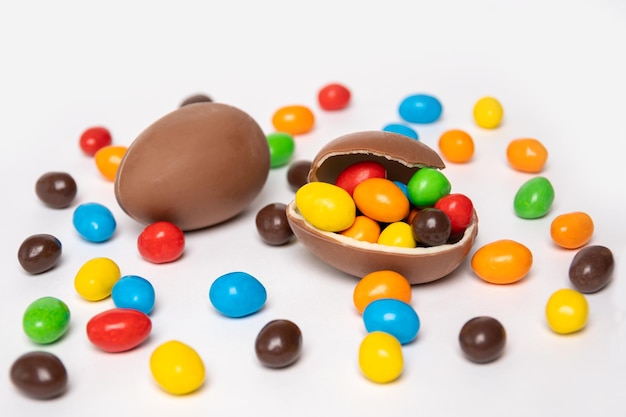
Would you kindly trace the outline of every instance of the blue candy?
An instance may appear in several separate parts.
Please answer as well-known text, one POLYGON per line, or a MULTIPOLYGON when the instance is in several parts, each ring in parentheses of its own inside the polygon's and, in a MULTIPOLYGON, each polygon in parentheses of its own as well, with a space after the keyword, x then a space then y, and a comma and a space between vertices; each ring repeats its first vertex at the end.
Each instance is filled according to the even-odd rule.
POLYGON ((265 304, 267 297, 266 289, 256 278, 249 274, 244 272, 231 272, 218 277, 211 286, 209 292, 209 298, 214 307, 222 314, 228 317, 243 317, 254 313, 260 310, 265 304))
POLYGON ((440 118, 442 111, 442 106, 438 99, 432 96, 424 94, 414 94, 403 99, 399 106, 399 113, 402 119, 408 122, 413 123, 425 124, 434 122, 440 118))
POLYGON ((120 278, 113 286, 111 296, 116 307, 134 309, 142 312, 146 314, 150 314, 154 307, 155 301, 155 289, 149 281, 142 277, 134 275, 128 275, 120 278))
POLYGON ((109 209, 102 205, 97 203, 85 203, 76 208, 73 215, 73 224, 78 233, 85 239, 89 241, 98 243, 103 242, 111 238, 116 228, 116 222, 113 215, 109 209))
POLYGON ((383 127, 383 131, 401 134, 416 140, 418 140, 418 134, 415 130, 410 127, 403 124, 395 123, 390 123, 383 127))
POLYGON ((395 336, 402 345, 410 342, 415 339, 420 328, 420 321, 418 316, 412 306, 405 302, 395 299, 387 298, 372 301, 365 309, 362 316, 366 330, 370 333, 374 331, 382 331, 395 336))
POLYGON ((400 181, 394 180, 393 183, 400 188, 406 197, 408 198, 408 185, 400 181))

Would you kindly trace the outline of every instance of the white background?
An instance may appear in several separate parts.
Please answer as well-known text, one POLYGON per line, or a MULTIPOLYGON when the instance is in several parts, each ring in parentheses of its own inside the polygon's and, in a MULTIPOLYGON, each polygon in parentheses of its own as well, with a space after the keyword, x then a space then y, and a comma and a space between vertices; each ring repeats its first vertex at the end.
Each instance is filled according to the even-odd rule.
POLYGON ((267 1, 3 2, 0 8, 0 161, 3 201, 2 213, 0 319, 0 414, 4 416, 192 416, 295 415, 400 416, 503 415, 626 416, 626 287, 622 279, 625 244, 623 151, 625 138, 626 3, 617 0, 577 1, 322 1, 267 1), (247 111, 269 134, 273 111, 286 104, 310 105, 317 117, 313 132, 297 137, 295 159, 311 159, 324 143, 347 132, 375 129, 399 120, 396 107, 408 93, 432 93, 444 103, 443 119, 430 126, 415 126, 423 142, 435 147, 440 133, 449 128, 464 128, 475 138, 476 152, 472 162, 445 168, 454 190, 472 197, 480 217, 480 233, 474 248, 504 237, 516 240, 531 248, 535 260, 529 276, 513 286, 493 286, 475 277, 467 261, 447 279, 413 288, 413 304, 423 323, 417 339, 403 348, 405 369, 396 382, 382 386, 364 379, 357 366, 357 350, 366 331, 351 302, 356 280, 321 263, 297 242, 280 248, 262 244, 254 226, 255 213, 267 203, 291 201, 285 167, 272 170, 264 190, 245 213, 224 225, 188 234, 185 257, 169 265, 153 265, 140 258, 134 242, 143 227, 125 216, 115 201, 112 188, 78 147, 78 137, 85 128, 102 124, 110 129, 116 144, 129 145, 136 135, 191 94, 202 93, 247 111), (95 314, 113 306, 111 299, 93 303, 82 300, 73 288, 73 277, 84 262, 99 255, 112 258, 126 274, 142 275, 154 284, 157 294, 151 338, 133 351, 117 354, 99 352, 86 338, 85 323, 95 314), (617 264, 612 283, 600 293, 587 296, 591 312, 584 331, 567 337, 551 333, 544 319, 544 306, 551 292, 569 286, 567 270, 575 252, 557 248, 549 238, 549 223, 558 213, 587 211, 597 226, 591 243, 611 248, 617 264), (532 221, 516 218, 511 207, 516 189, 531 176, 511 170, 505 159, 506 144, 517 137, 536 137, 551 152, 544 172, 556 189, 555 203, 547 217, 532 221), (208 379, 197 393, 177 398, 162 391, 152 380, 147 360, 156 345, 175 338, 195 347, 204 360, 208 379), (70 380, 66 395, 51 401, 30 400, 16 391, 7 374, 17 356, 37 348, 53 352, 64 361, 70 380), (208 288, 217 275, 237 270, 249 272, 265 284, 269 301, 258 314, 237 320, 221 317, 208 302, 208 288), (270 370, 258 364, 253 341, 264 323, 276 318, 288 318, 299 325, 305 338, 301 360, 285 370, 270 370), (28 303, 46 294, 63 299, 72 310, 71 330, 58 343, 41 347, 30 342, 21 329, 21 316, 28 303), (498 317, 508 332, 505 355, 489 365, 476 365, 463 358, 457 340, 461 325, 478 314, 498 317), (63 242, 63 257, 56 269, 34 277, 21 270, 15 255, 22 240, 34 233, 52 233, 63 242), (89 200, 107 205, 115 214, 119 227, 111 241, 94 245, 81 240, 70 224, 74 207, 89 200), (34 195, 36 178, 47 171, 67 171, 77 180, 79 191, 73 206, 63 210, 46 209, 34 195), (486 94, 499 98, 506 110, 503 126, 490 132, 474 126, 471 116, 472 103, 486 94), (354 100, 346 111, 325 114, 316 104, 317 89, 335 80, 351 88, 354 100))

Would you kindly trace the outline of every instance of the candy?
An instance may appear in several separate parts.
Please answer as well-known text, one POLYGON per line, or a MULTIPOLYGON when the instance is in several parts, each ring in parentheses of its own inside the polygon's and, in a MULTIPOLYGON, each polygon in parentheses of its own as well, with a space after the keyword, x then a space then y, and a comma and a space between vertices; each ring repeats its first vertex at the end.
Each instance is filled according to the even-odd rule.
POLYGON ((530 138, 513 139, 507 146, 506 155, 510 166, 518 171, 532 173, 538 173, 542 171, 546 163, 548 156, 548 151, 542 143, 536 139, 530 138))
POLYGON ((388 224, 381 232, 377 241, 378 244, 389 246, 407 248, 416 248, 416 242, 411 227, 408 223, 399 221, 388 224))
POLYGON ((391 298, 375 300, 368 304, 363 313, 363 319, 365 327, 368 332, 379 331, 385 332, 397 338, 402 345, 406 344, 414 340, 418 333, 420 326, 420 322, 419 317, 411 305, 403 301, 391 298))
POLYGON ((504 327, 496 318, 485 316, 480 316, 471 319, 464 324, 459 334, 459 342, 461 348, 467 359, 477 363, 486 363, 491 362, 501 356, 504 350, 506 343, 506 332, 504 327))
POLYGON ((332 83, 326 85, 319 90, 317 98, 321 109, 329 111, 346 109, 345 108, 349 105, 351 97, 351 92, 345 85, 338 83, 332 83))
POLYGON ((90 242, 98 243, 106 241, 110 239, 115 231, 117 225, 114 217, 112 213, 108 208, 101 204, 92 202, 79 205, 75 210, 73 214, 73 225, 81 237, 90 242))
POLYGON ((341 188, 332 184, 321 182, 311 182, 301 187, 296 193, 295 197, 295 201, 297 208, 306 221, 318 229, 333 232, 341 231, 346 229, 351 226, 354 221, 356 214, 356 207, 354 201, 348 192, 341 188))
POLYGON ((286 205, 282 203, 272 203, 263 207, 257 214, 255 220, 257 231, 262 240, 268 245, 277 246, 283 245, 289 242, 293 238, 293 233, 287 219, 286 210, 286 205))
POLYGON ((262 283, 250 274, 243 272, 231 272, 218 277, 212 284, 209 291, 209 299, 216 310, 225 316, 235 318, 247 316, 260 310, 266 302, 267 296, 266 290, 262 283))
POLYGON ((388 132, 398 133, 418 141, 419 137, 417 132, 412 128, 404 124, 396 123, 391 123, 384 126, 382 130, 388 132))
POLYGON ((287 164, 293 156, 295 149, 295 143, 292 135, 284 132, 276 132, 267 135, 267 139, 270 153, 270 167, 273 168, 281 167, 287 164))
POLYGON ((69 173, 63 172, 48 172, 39 177, 35 185, 35 191, 37 196, 43 203, 49 207, 58 209, 67 207, 73 202, 77 192, 77 185, 74 179, 69 173))
POLYGON ((189 96, 182 101, 179 107, 187 106, 188 105, 197 103, 212 102, 212 98, 207 95, 202 93, 200 93, 189 96))
POLYGON ((594 231, 594 224, 592 219, 587 213, 581 212, 570 212, 556 216, 551 223, 550 228, 550 235, 553 241, 559 246, 568 249, 576 249, 582 247, 590 241, 594 231))
POLYGON ((451 236, 464 232, 467 227, 471 224, 474 214, 473 203, 470 198, 463 194, 457 193, 453 193, 442 197, 435 203, 434 208, 441 210, 447 215, 450 220, 451 228, 451 236))
POLYGON ((142 277, 134 275, 127 275, 121 277, 112 287, 111 297, 116 307, 121 308, 135 309, 149 315, 154 308, 156 295, 153 285, 146 279, 142 277))
POLYGON ((135 309, 117 308, 107 310, 95 315, 87 322, 86 329, 87 336, 91 343, 104 351, 112 353, 127 351, 136 347, 146 340, 150 333, 152 328, 152 324, 150 318, 144 313, 135 309))
POLYGON ((362 277, 354 288, 353 295, 353 302, 358 312, 362 314, 364 310, 372 301, 380 299, 396 299, 410 304, 412 297, 412 292, 411 285, 405 276, 391 270, 381 270, 372 272, 362 277))
POLYGON ((497 128, 501 123, 504 111, 502 105, 496 98, 490 97, 483 97, 474 104, 473 113, 474 119, 477 125, 483 128, 490 129, 497 128))
POLYGON ((48 344, 58 341, 67 331, 70 324, 70 311, 67 305, 61 300, 54 297, 46 296, 33 301, 26 309, 23 315, 22 322, 22 326, 25 333, 32 342, 39 344, 48 344))
POLYGON ((348 192, 352 197, 355 187, 367 179, 376 178, 384 179, 386 175, 385 167, 381 164, 374 161, 362 161, 354 164, 341 171, 334 183, 348 192))
POLYGON ((144 228, 138 237, 137 242, 137 247, 139 252, 142 257, 150 262, 158 264, 167 263, 175 261, 183 255, 185 246, 185 237, 183 231, 177 226, 171 222, 159 221, 151 224, 144 228))
POLYGON ((304 134, 312 130, 315 122, 315 118, 313 112, 308 107, 301 105, 290 105, 278 109, 272 116, 272 123, 276 131, 281 132, 285 132, 294 135, 304 134))
POLYGON ((407 190, 409 199, 412 204, 418 207, 423 207, 432 206, 442 197, 450 193, 451 189, 451 185, 449 181, 442 172, 435 168, 423 167, 414 173, 407 184, 407 190))
POLYGON ((23 241, 18 250, 17 257, 20 264, 25 271, 31 274, 39 274, 47 271, 51 269, 56 265, 62 254, 62 244, 55 236, 48 234, 37 234, 30 236, 23 241))
POLYGON ((403 219, 408 215, 410 203, 406 196, 399 187, 395 185, 392 181, 384 178, 368 178, 357 185, 354 189, 353 198, 357 208, 360 212, 374 220, 385 223, 390 223, 399 221, 403 219))
POLYGON ((89 260, 83 264, 77 273, 74 280, 74 286, 78 294, 85 299, 91 301, 98 301, 106 298, 111 295, 113 286, 121 277, 120 270, 117 264, 113 260, 103 257, 97 257, 89 260))
POLYGON ((494 284, 508 284, 516 282, 525 277, 529 272, 532 266, 533 258, 531 251, 524 245, 516 241, 508 239, 501 239, 486 244, 477 250, 472 257, 471 262, 471 267, 475 274, 485 281, 494 284))
POLYGON ((311 161, 307 160, 302 160, 291 163, 287 172, 287 181, 291 190, 295 192, 301 187, 307 183, 308 183, 308 175, 311 168, 311 161))
POLYGON ((425 208, 417 212, 411 224, 412 235, 416 241, 427 246, 436 246, 441 245, 447 242, 450 236, 451 230, 451 222, 449 217, 443 211, 436 208, 425 208))
POLYGON ((60 359, 55 355, 51 353, 42 351, 34 351, 22 355, 15 360, 10 369, 10 378, 13 384, 24 394, 35 399, 45 400, 55 398, 65 393, 68 382, 68 376, 66 368, 60 359))
POLYGON ((360 215, 355 218, 355 220, 351 226, 340 233, 345 236, 350 237, 357 240, 375 243, 378 241, 381 231, 379 223, 366 216, 360 215))
POLYGON ((255 341, 255 352, 257 357, 262 364, 270 368, 283 368, 292 365, 300 356, 303 342, 301 330, 296 324, 288 320, 279 319, 271 321, 264 326, 258 334, 255 341))
POLYGON ((110 181, 114 181, 116 177, 119 166, 123 157, 127 150, 127 147, 119 145, 109 145, 98 150, 94 156, 95 163, 97 168, 104 178, 110 181))
POLYGON ((564 288, 556 291, 549 297, 545 309, 545 313, 548 325, 555 333, 562 334, 570 334, 581 330, 585 327, 588 317, 588 304, 586 299, 582 293, 572 289, 564 288))
POLYGON ((98 126, 87 128, 82 134, 79 139, 79 146, 86 155, 94 157, 95 153, 104 147, 111 145, 112 141, 112 137, 110 131, 104 127, 98 126))
POLYGON ((514 198, 514 210, 517 216, 526 219, 535 219, 545 216, 549 211, 554 200, 555 194, 552 184, 546 177, 538 176, 526 181, 517 191, 514 198))
POLYGON ((172 340, 163 343, 156 348, 152 353, 150 357, 150 368, 153 378, 162 389, 167 392, 174 395, 185 395, 193 392, 197 390, 203 385, 205 378, 205 367, 202 359, 198 353, 190 346, 182 342, 176 340, 172 340))
POLYGON ((439 137, 438 146, 442 155, 446 160, 455 163, 463 163, 467 162, 472 158, 475 148, 473 138, 465 131, 457 129, 453 129, 445 132, 439 137))
POLYGON ((358 359, 360 368, 364 376, 370 380, 377 383, 388 383, 395 380, 401 375, 404 365, 404 361, 402 347, 398 339, 387 333, 379 331, 374 331, 365 336, 360 345, 358 359))
POLYGON ((579 250, 574 257, 570 265, 568 273, 570 281, 577 290, 583 293, 594 293, 604 288, 611 280, 614 269, 614 258, 611 250, 603 246, 596 245, 592 246, 588 246, 579 250))
POLYGON ((407 122, 423 124, 432 123, 436 121, 440 118, 442 111, 442 106, 439 100, 432 95, 422 94, 415 94, 407 97, 402 100, 398 109, 400 117, 407 122))

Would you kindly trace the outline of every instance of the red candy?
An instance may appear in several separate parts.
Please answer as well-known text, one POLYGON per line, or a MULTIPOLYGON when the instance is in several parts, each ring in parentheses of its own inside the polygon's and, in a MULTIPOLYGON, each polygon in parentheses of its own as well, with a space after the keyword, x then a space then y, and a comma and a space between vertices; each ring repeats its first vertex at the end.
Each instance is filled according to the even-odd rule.
POLYGON ((360 183, 369 178, 386 178, 386 172, 385 168, 382 164, 372 161, 362 161, 354 164, 343 170, 338 176, 335 182, 335 185, 341 187, 351 195, 352 195, 355 187, 360 183))
POLYGON ((176 260, 183 254, 185 245, 185 240, 183 231, 178 227, 172 223, 163 221, 151 224, 144 229, 139 236, 137 244, 139 252, 144 259, 156 264, 171 262, 176 260))
POLYGON ((335 83, 327 85, 320 90, 318 94, 318 101, 321 108, 325 110, 341 110, 348 106, 351 96, 350 90, 341 84, 335 83))
POLYGON ((109 131, 103 127, 96 126, 89 128, 82 133, 80 137, 79 144, 80 147, 85 154, 89 156, 94 156, 99 149, 112 144, 112 137, 109 131))
POLYGON ((458 194, 449 194, 441 198, 436 202, 434 207, 442 211, 450 218, 451 224, 451 235, 462 233, 471 223, 473 215, 473 203, 466 195, 456 193, 458 194))
POLYGON ((139 310, 122 308, 115 308, 103 312, 96 315, 89 320, 86 328, 88 339, 96 346, 104 351, 112 353, 126 351, 132 349, 142 343, 149 335, 152 328, 152 324, 149 316, 139 310))

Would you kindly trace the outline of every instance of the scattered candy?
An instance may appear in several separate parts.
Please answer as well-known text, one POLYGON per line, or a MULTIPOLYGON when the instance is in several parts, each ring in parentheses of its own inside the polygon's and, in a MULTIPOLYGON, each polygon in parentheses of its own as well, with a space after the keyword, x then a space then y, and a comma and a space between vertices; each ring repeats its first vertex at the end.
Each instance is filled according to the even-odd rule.
POLYGON ((555 291, 549 298, 545 310, 548 325, 555 333, 562 334, 570 334, 581 330, 585 327, 588 317, 588 304, 586 299, 582 293, 572 289, 565 288, 555 291))
POLYGON ((198 103, 213 102, 212 98, 205 94, 199 93, 200 94, 195 94, 188 97, 182 101, 179 107, 181 107, 192 104, 198 103))
POLYGON ((379 236, 377 243, 382 245, 389 246, 407 248, 416 248, 417 243, 413 235, 412 228, 408 223, 401 221, 391 223, 384 227, 379 236))
POLYGON ((311 161, 307 160, 301 160, 292 163, 289 167, 287 173, 287 180, 290 187, 292 191, 296 192, 299 188, 308 183, 308 175, 311 168, 311 161))
POLYGON ((374 220, 385 223, 390 223, 399 221, 403 219, 408 215, 410 203, 408 199, 401 189, 390 180, 383 178, 369 178, 360 182, 354 189, 353 194, 353 198, 357 208, 360 212, 374 220))
POLYGON ((243 272, 231 272, 218 277, 211 285, 209 293, 209 298, 216 310, 225 316, 235 318, 247 316, 260 310, 265 304, 267 297, 267 293, 265 288, 262 283, 250 274, 243 272))
POLYGON ((368 333, 362 341, 359 348, 359 365, 363 375, 373 382, 380 383, 388 383, 394 381, 401 375, 404 365, 404 361, 402 347, 397 338, 387 333, 379 331, 368 333))
POLYGON ((507 147, 506 153, 508 161, 511 167, 519 171, 531 173, 538 173, 542 171, 547 161, 548 155, 548 151, 542 143, 536 139, 530 138, 523 138, 512 140, 507 147))
POLYGON ((152 353, 150 359, 150 368, 153 378, 162 389, 167 392, 174 395, 185 395, 196 391, 203 385, 205 378, 205 367, 201 357, 193 348, 186 344, 176 340, 172 340, 159 345, 152 353))
POLYGON ((153 285, 146 279, 142 277, 134 275, 127 275, 121 277, 113 286, 111 296, 116 307, 134 309, 142 312, 146 314, 150 314, 154 308, 156 295, 153 285))
POLYGON ((524 245, 511 239, 502 239, 486 244, 477 250, 472 257, 471 262, 471 267, 475 274, 485 281, 494 284, 510 284, 519 281, 527 275, 532 267, 533 257, 531 251, 524 245))
POLYGON ((79 141, 79 146, 86 155, 93 156, 101 149, 112 144, 112 137, 109 129, 99 126, 87 128, 81 135, 79 141))
POLYGON ((118 145, 110 145, 102 148, 97 151, 94 158, 97 168, 102 175, 109 181, 114 181, 116 177, 118 169, 122 159, 127 151, 127 147, 118 145))
POLYGON ((486 363, 491 362, 500 357, 504 350, 506 342, 506 332, 504 327, 496 318, 485 316, 480 316, 472 319, 465 323, 460 332, 459 337, 460 346, 466 357, 470 360, 477 363, 486 363))
POLYGON ((328 111, 341 110, 345 108, 349 105, 351 97, 351 91, 345 86, 338 83, 332 83, 322 87, 318 93, 318 102, 321 108, 328 111))
POLYGON ((420 243, 427 246, 436 246, 441 245, 447 242, 451 233, 451 221, 447 214, 441 210, 436 208, 425 208, 417 212, 411 224, 412 234, 416 242, 420 243))
POLYGON ((144 228, 138 237, 137 244, 138 250, 141 256, 150 262, 158 264, 167 263, 175 261, 183 255, 185 246, 185 237, 183 231, 177 226, 171 222, 160 221, 151 224, 144 228))
POLYGON ((396 299, 410 304, 412 297, 411 283, 402 275, 394 271, 388 270, 380 270, 368 274, 362 277, 355 287, 353 294, 353 302, 358 312, 362 313, 369 304, 375 300, 386 298, 396 299))
POLYGON ((292 135, 297 135, 306 133, 313 129, 315 118, 313 112, 308 107, 301 105, 291 105, 280 108, 276 111, 272 118, 272 123, 276 131, 288 133, 292 135))
POLYGON ((32 342, 39 344, 48 344, 58 341, 67 331, 70 324, 70 311, 67 305, 61 300, 54 297, 46 296, 33 301, 26 309, 23 315, 22 322, 22 326, 25 333, 32 342))
POLYGON ((295 143, 292 135, 284 132, 277 132, 266 135, 270 152, 270 168, 276 168, 281 167, 287 164, 293 156, 295 149, 295 143))
POLYGON ((345 236, 358 240, 373 243, 377 243, 381 232, 380 226, 378 222, 366 216, 360 215, 356 216, 355 220, 351 226, 340 233, 345 236))
POLYGON ((354 221, 356 214, 356 206, 350 194, 341 187, 329 183, 321 182, 310 182, 301 187, 296 193, 295 200, 297 208, 306 221, 318 229, 331 232, 336 232, 344 230, 351 226, 354 221))
POLYGON ((410 202, 417 207, 425 207, 432 206, 442 197, 450 193, 451 189, 451 185, 449 181, 441 171, 434 168, 424 167, 415 172, 407 184, 407 189, 410 202))
POLYGON ((257 214, 255 220, 257 231, 263 242, 269 245, 277 246, 284 245, 290 241, 294 236, 288 221, 286 213, 287 206, 282 203, 272 203, 263 207, 257 214))
POLYGON ((550 234, 553 241, 559 246, 568 249, 576 249, 582 247, 590 241, 594 231, 594 224, 592 219, 587 213, 581 212, 571 212, 559 215, 553 219, 550 228, 550 234))
POLYGON ((545 216, 549 211, 554 200, 555 194, 553 187, 549 180, 545 177, 539 176, 526 181, 518 190, 514 198, 514 211, 520 218, 529 219, 535 219, 545 216))
POLYGON ((399 114, 402 119, 410 123, 426 124, 435 122, 440 118, 442 111, 442 106, 439 100, 433 96, 425 94, 415 94, 407 97, 402 100, 399 106, 399 114))
POLYGON ((575 288, 582 293, 593 293, 601 290, 610 282, 614 269, 614 258, 611 250, 603 246, 593 245, 595 246, 588 246, 579 250, 574 257, 570 265, 568 273, 570 281, 575 288))
POLYGON ((363 319, 365 327, 368 332, 379 331, 386 332, 397 338, 402 345, 406 344, 414 340, 418 333, 420 326, 420 322, 419 317, 411 305, 403 301, 391 298, 375 300, 368 304, 363 313, 363 319))
POLYGON ((43 203, 49 207, 59 209, 68 207, 73 202, 77 192, 77 185, 74 179, 69 173, 63 172, 48 172, 39 177, 36 183, 35 188, 36 195, 43 203))
POLYGON ((108 208, 101 204, 92 202, 79 205, 75 210, 73 214, 73 225, 81 237, 90 242, 98 243, 106 241, 110 239, 115 231, 117 225, 114 217, 112 213, 108 208))
POLYGON ((19 247, 17 257, 20 264, 25 271, 31 274, 39 274, 47 271, 51 269, 56 265, 62 254, 62 244, 55 236, 48 234, 36 234, 25 239, 19 247))
POLYGON ((77 273, 74 280, 74 286, 78 294, 85 299, 89 301, 98 301, 106 298, 111 295, 113 286, 121 277, 120 270, 117 264, 113 260, 103 257, 97 257, 89 260, 83 264, 77 273))
POLYGON ((503 116, 504 111, 502 105, 496 98, 490 97, 483 97, 476 102, 473 109, 473 113, 474 119, 477 125, 483 128, 492 129, 500 126, 503 116))
POLYGON ((55 398, 65 393, 67 388, 68 380, 67 370, 61 360, 55 355, 49 352, 39 351, 34 351, 22 355, 15 360, 10 369, 10 378, 12 382, 21 392, 30 397, 35 399, 44 400, 55 398))
POLYGON ((87 322, 86 329, 87 336, 91 343, 104 351, 112 353, 127 351, 136 347, 146 340, 150 333, 152 328, 152 323, 149 317, 144 313, 134 309, 118 308, 114 308, 102 312, 94 316, 87 322))
POLYGON ((466 163, 473 157, 474 151, 474 142, 472 137, 465 131, 457 129, 445 131, 439 138, 438 145, 442 155, 447 161, 455 163, 466 163))
POLYGON ((391 123, 384 126, 382 130, 384 131, 396 133, 406 136, 415 140, 419 139, 418 133, 412 128, 404 124, 396 123, 391 123))
POLYGON ((272 368, 283 368, 292 365, 300 356, 303 342, 301 330, 296 324, 288 320, 281 319, 277 320, 272 320, 263 327, 257 336, 255 342, 255 348, 256 356, 263 365, 272 368))

